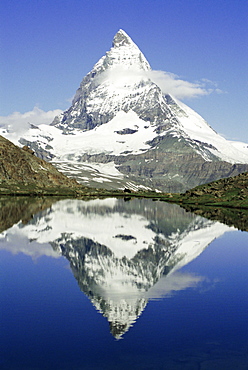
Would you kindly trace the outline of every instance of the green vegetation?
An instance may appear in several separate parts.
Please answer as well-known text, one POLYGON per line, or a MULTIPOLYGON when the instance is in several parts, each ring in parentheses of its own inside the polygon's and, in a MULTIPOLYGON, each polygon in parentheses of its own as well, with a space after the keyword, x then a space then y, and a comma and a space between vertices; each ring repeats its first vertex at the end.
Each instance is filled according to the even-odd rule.
POLYGON ((233 177, 221 179, 217 181, 212 182, 208 184, 197 186, 197 187, 187 191, 183 194, 176 195, 174 194, 171 198, 180 203, 192 205, 217 206, 233 208, 248 208, 248 172, 233 177))
POLYGON ((203 185, 198 186, 181 194, 174 193, 160 193, 153 191, 140 191, 136 192, 124 190, 110 190, 89 188, 79 184, 76 186, 61 186, 57 185, 44 187, 38 186, 34 183, 14 182, 16 183, 2 182, 0 185, 0 195, 12 195, 45 196, 92 197, 122 197, 131 198, 136 197, 151 198, 155 201, 160 200, 186 205, 199 206, 213 206, 235 208, 248 208, 248 172, 236 176, 223 179, 203 185))
POLYGON ((16 182, 12 184, 10 183, 6 183, 2 182, 0 185, 0 195, 19 196, 60 196, 75 197, 84 193, 87 193, 86 188, 63 186, 45 186, 47 187, 38 186, 34 183, 28 183, 16 182))

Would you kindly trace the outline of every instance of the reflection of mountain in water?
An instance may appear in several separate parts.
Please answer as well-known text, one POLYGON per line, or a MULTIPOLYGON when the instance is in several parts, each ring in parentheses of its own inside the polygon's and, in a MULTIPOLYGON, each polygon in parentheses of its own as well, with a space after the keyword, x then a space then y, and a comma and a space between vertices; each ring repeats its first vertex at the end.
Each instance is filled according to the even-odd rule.
MULTIPOLYGON (((38 214, 26 225, 19 223, 5 233, 12 234, 24 234, 31 240, 40 243, 50 243, 54 250, 65 256, 70 262, 71 267, 81 289, 91 300, 94 305, 109 321, 111 332, 115 338, 120 338, 138 318, 144 309, 156 285, 164 275, 164 284, 171 284, 176 275, 175 271, 199 255, 212 240, 226 231, 228 227, 185 212, 184 210, 175 205, 138 199, 127 202, 121 200, 107 199, 93 201, 67 200, 61 201, 53 205, 50 209, 38 214)), ((192 278, 183 279, 179 275, 177 282, 177 287, 185 288, 200 280, 192 278)))

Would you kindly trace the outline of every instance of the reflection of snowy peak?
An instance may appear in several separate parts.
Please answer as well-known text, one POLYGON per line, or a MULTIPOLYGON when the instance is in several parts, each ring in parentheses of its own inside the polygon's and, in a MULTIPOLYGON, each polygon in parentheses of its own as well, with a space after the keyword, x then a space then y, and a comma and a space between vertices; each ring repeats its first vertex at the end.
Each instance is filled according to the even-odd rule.
MULTIPOLYGON (((42 125, 36 128, 32 125, 18 142, 29 145, 38 155, 53 162, 65 174, 75 177, 85 185, 109 188, 122 188, 126 187, 136 189, 140 186, 166 191, 181 192, 197 185, 237 174, 248 170, 248 145, 230 142, 219 135, 194 111, 168 94, 163 92, 154 78, 154 73, 143 54, 126 33, 120 29, 114 38, 112 47, 95 65, 82 81, 70 108, 55 118, 51 125, 42 125)), ((15 134, 5 132, 3 135, 14 141, 15 134)))
POLYGON ((148 300, 144 298, 129 298, 131 297, 123 298, 119 298, 118 300, 108 299, 100 297, 95 297, 90 299, 94 305, 99 312, 103 314, 103 316, 107 318, 110 326, 110 331, 113 336, 117 339, 121 339, 124 333, 126 333, 132 325, 136 322, 138 318, 142 313, 146 306, 148 300))
MULTIPOLYGON (((30 243, 50 243, 55 251, 68 259, 74 275, 77 280, 81 290, 89 297, 94 305, 109 321, 112 334, 117 338, 121 337, 134 323, 141 314, 152 295, 149 293, 160 280, 162 276, 167 276, 172 283, 175 272, 180 268, 198 256, 211 241, 229 229, 228 227, 185 212, 182 208, 175 205, 141 199, 128 202, 121 200, 108 199, 104 200, 83 201, 79 200, 63 200, 52 205, 50 209, 37 214, 27 225, 20 223, 5 232, 5 237, 13 241, 15 236, 19 240, 29 239, 30 243)), ((192 283, 192 278, 187 277, 187 282, 179 276, 177 287, 181 285, 183 289, 192 283)))

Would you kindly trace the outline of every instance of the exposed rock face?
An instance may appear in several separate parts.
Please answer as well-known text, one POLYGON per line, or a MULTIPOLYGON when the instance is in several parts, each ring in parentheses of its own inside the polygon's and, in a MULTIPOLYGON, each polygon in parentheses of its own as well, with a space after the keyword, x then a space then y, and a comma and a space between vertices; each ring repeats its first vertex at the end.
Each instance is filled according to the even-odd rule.
POLYGON ((87 154, 78 157, 78 161, 82 163, 103 163, 114 162, 117 169, 129 179, 127 180, 135 184, 138 182, 144 186, 158 189, 167 192, 183 192, 198 185, 224 178, 237 175, 248 170, 248 165, 244 164, 234 164, 224 161, 217 160, 209 161, 204 160, 194 149, 187 145, 187 142, 182 139, 179 143, 177 139, 167 135, 160 140, 153 150, 145 151, 144 153, 136 155, 129 154, 117 156, 103 154, 95 154, 91 155, 87 154))
POLYGON ((0 183, 9 184, 21 183, 26 184, 35 184, 41 187, 54 186, 75 187, 79 186, 76 181, 68 178, 57 170, 53 165, 35 156, 33 151, 26 146, 21 149, 8 140, 0 136, 0 183))

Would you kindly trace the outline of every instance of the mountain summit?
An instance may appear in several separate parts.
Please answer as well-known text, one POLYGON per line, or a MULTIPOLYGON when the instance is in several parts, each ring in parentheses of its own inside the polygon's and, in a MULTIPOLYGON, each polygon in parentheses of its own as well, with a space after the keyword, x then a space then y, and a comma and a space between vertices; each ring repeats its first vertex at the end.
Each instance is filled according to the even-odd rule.
POLYGON ((134 45, 134 44, 132 40, 127 34, 124 30, 120 29, 116 34, 114 37, 112 44, 112 47, 118 47, 128 45, 134 45))
POLYGON ((151 67, 146 59, 139 49, 125 32, 120 29, 115 36, 113 42, 113 47, 98 61, 90 72, 84 77, 69 109, 60 116, 56 117, 52 125, 64 131, 64 133, 69 133, 77 128, 83 130, 90 130, 113 119, 118 111, 122 111, 127 112, 131 110, 138 110, 142 100, 146 98, 147 92, 142 90, 146 87, 150 86, 151 82, 145 76, 145 72, 150 71, 151 67), (138 100, 134 99, 136 93, 138 100))
POLYGON ((19 141, 24 145, 28 145, 42 158, 53 161, 60 170, 88 186, 111 188, 127 188, 135 189, 142 187, 156 189, 160 191, 181 192, 198 185, 225 177, 233 176, 248 170, 248 145, 227 141, 213 130, 201 116, 169 94, 164 94, 153 78, 153 72, 147 60, 138 47, 123 30, 119 30, 114 37, 111 49, 95 64, 93 68, 83 79, 75 95, 70 108, 55 118, 51 125, 42 125, 36 128, 32 127, 19 141))

